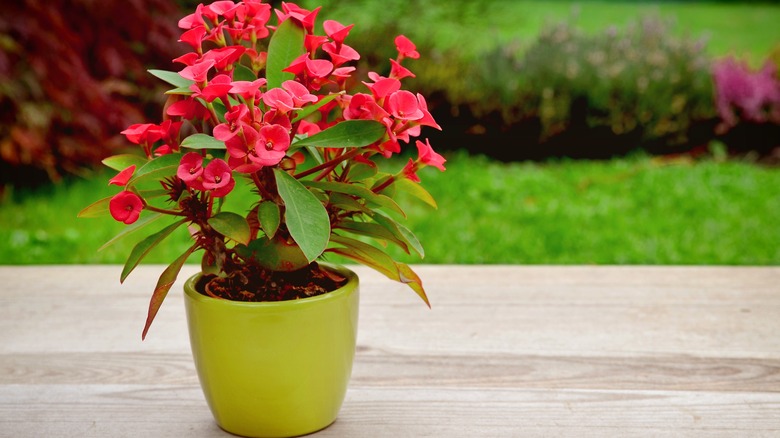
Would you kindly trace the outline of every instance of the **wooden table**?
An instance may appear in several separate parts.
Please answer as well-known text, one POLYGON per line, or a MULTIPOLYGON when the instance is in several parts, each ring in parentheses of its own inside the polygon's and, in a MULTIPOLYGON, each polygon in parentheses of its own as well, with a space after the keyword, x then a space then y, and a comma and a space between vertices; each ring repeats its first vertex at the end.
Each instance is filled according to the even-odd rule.
MULTIPOLYGON (((337 422, 316 436, 330 437, 493 436, 780 436, 780 268, 675 267, 418 266, 434 307, 429 311, 412 292, 364 267, 356 268, 362 283, 360 327, 356 360, 347 397, 337 422)), ((180 285, 175 285, 145 341, 139 340, 150 292, 162 267, 142 266, 120 287, 118 266, 0 267, 0 437, 224 437, 205 404, 191 360, 180 285)), ((196 266, 186 266, 183 276, 193 273, 196 266)))

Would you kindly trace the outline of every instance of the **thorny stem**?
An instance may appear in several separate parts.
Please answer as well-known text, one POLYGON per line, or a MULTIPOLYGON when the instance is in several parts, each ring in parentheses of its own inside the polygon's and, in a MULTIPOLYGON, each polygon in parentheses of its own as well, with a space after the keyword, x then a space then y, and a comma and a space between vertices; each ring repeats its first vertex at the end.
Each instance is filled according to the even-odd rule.
POLYGON ((377 187, 371 190, 375 193, 379 193, 384 189, 396 181, 396 175, 390 176, 387 180, 377 187))
POLYGON ((329 161, 294 175, 295 179, 300 179, 309 175, 322 171, 314 180, 320 180, 333 170, 337 165, 344 161, 355 157, 362 152, 359 147, 341 155, 329 161))
POLYGON ((172 210, 164 209, 153 206, 149 204, 144 205, 144 209, 155 212, 163 214, 166 214, 176 216, 186 216, 184 212, 181 212, 172 210))

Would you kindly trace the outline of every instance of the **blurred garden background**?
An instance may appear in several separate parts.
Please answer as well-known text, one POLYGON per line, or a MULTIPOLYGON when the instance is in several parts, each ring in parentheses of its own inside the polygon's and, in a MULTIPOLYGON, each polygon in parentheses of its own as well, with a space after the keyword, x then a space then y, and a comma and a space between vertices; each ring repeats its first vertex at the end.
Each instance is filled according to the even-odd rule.
MULTIPOLYGON (((422 57, 406 65, 418 76, 408 83, 428 96, 429 107, 444 131, 426 131, 434 148, 447 158, 447 171, 426 170, 419 175, 440 205, 436 211, 411 199, 407 226, 416 232, 426 249, 425 263, 621 264, 705 264, 780 265, 780 3, 717 1, 659 2, 475 0, 305 0, 297 3, 310 9, 322 4, 321 18, 356 25, 347 42, 363 55, 358 68, 387 71, 394 52, 393 37, 401 32, 415 42, 422 57)), ((151 68, 176 70, 171 60, 185 52, 175 23, 198 3, 184 0, 130 0, 119 2, 84 0, 15 0, 0 6, 0 264, 123 263, 135 242, 132 234, 104 251, 96 250, 125 226, 110 219, 76 219, 78 212, 94 201, 115 193, 99 160, 130 147, 118 133, 132 123, 159 122, 166 85, 145 72, 151 68)), ((183 229, 146 257, 147 262, 169 263, 190 245, 183 229)), ((396 252, 401 261, 421 262, 396 252)))

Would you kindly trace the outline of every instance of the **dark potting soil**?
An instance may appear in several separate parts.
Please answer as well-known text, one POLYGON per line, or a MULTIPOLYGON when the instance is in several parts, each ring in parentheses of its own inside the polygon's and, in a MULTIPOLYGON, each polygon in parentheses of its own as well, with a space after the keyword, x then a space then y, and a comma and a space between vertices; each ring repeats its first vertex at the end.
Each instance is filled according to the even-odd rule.
POLYGON ((236 301, 255 302, 293 300, 316 296, 332 291, 344 285, 347 279, 339 274, 331 271, 326 271, 315 262, 297 271, 287 272, 270 271, 255 265, 248 265, 226 277, 221 277, 214 275, 203 275, 196 285, 197 291, 204 295, 236 301))

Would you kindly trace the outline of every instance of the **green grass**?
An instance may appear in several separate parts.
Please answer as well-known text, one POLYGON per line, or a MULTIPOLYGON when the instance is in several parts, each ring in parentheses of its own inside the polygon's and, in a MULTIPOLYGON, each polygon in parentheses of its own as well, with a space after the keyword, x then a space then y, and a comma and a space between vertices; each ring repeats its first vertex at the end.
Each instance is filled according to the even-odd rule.
POLYGON ((398 30, 416 41, 426 41, 439 50, 454 49, 468 53, 474 53, 497 42, 503 44, 515 41, 526 44, 533 40, 545 23, 575 17, 577 25, 587 32, 599 32, 610 26, 622 27, 641 16, 652 14, 675 20, 677 31, 698 38, 707 37, 709 53, 715 56, 731 54, 746 57, 757 66, 780 42, 780 3, 737 2, 569 1, 483 0, 448 2, 433 0, 420 0, 413 2, 405 0, 323 0, 306 0, 301 3, 312 7, 316 4, 323 4, 323 17, 335 19, 344 23, 355 23, 358 29, 370 28, 380 23, 397 23, 398 30))
MULTIPOLYGON (((780 212, 780 170, 741 162, 704 162, 665 164, 643 156, 603 162, 571 161, 505 164, 463 154, 449 155, 448 172, 426 169, 420 173, 424 183, 439 202, 438 211, 410 202, 408 226, 418 234, 426 249, 425 263, 618 264, 707 264, 780 265, 780 228, 776 225, 780 212)), ((75 219, 77 212, 93 200, 113 194, 117 188, 105 187, 105 178, 78 180, 28 193, 16 193, 0 205, 0 264, 89 263, 122 263, 139 236, 132 236, 103 252, 95 250, 124 227, 108 219, 75 219)), ((183 228, 149 255, 148 262, 168 263, 187 248, 189 240, 183 228)), ((404 257, 405 261, 420 262, 413 257, 404 257)))

